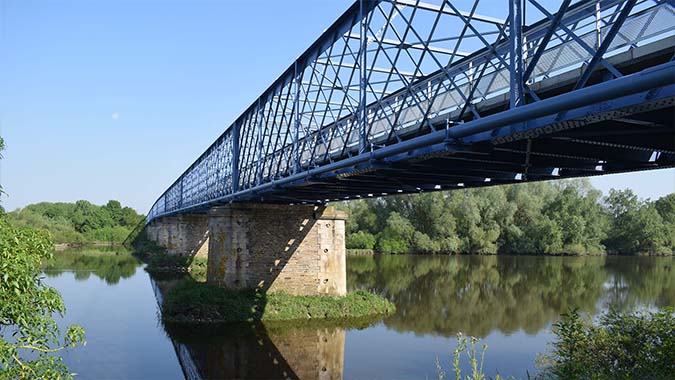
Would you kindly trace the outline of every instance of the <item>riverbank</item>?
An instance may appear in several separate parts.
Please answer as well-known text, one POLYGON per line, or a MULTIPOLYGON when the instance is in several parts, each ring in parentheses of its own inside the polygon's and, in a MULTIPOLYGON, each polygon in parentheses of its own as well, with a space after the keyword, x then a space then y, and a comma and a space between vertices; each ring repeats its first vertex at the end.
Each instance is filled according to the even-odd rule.
POLYGON ((355 319, 378 315, 386 315, 395 312, 395 305, 383 297, 365 291, 357 291, 341 297, 333 296, 296 296, 283 293, 268 293, 253 291, 230 291, 216 286, 184 279, 165 294, 162 309, 162 318, 164 322, 194 324, 262 321, 331 320, 355 319))
POLYGON ((76 248, 97 247, 120 247, 124 245, 122 243, 110 242, 72 242, 68 243, 62 243, 54 244, 55 251, 62 251, 68 249, 76 248))
POLYGON ((452 256, 456 255, 465 256, 537 256, 541 257, 545 256, 552 257, 575 257, 598 256, 615 256, 638 257, 652 256, 657 257, 664 257, 675 256, 675 252, 652 252, 634 253, 628 254, 611 252, 593 253, 555 252, 557 253, 533 253, 511 252, 489 254, 469 253, 458 253, 454 252, 448 253, 420 252, 407 252, 403 253, 387 252, 379 252, 372 249, 347 249, 346 252, 348 256, 362 256, 385 255, 409 255, 432 256, 452 256))

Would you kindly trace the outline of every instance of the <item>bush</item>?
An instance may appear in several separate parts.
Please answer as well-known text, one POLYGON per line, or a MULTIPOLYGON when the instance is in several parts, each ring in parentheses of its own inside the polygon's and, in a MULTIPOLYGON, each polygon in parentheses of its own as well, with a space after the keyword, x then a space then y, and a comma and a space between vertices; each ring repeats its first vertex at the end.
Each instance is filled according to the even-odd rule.
POLYGON ((84 343, 84 330, 79 326, 73 325, 68 327, 63 335, 55 320, 54 315, 64 316, 65 305, 57 290, 44 284, 40 266, 42 262, 52 257, 53 245, 46 232, 11 226, 4 218, 0 218, 0 327, 0 379, 71 379, 72 375, 57 353, 66 348, 72 348, 84 343))
POLYGON ((538 378, 564 380, 573 379, 612 380, 646 379, 655 380, 672 379, 675 372, 675 309, 667 308, 661 311, 652 313, 634 313, 630 314, 611 311, 602 316, 597 326, 581 318, 576 310, 564 315, 562 320, 554 325, 555 340, 552 354, 539 358, 543 372, 538 378))
POLYGON ((375 246, 375 236, 367 232, 363 231, 359 231, 355 233, 347 235, 346 244, 346 249, 370 249, 372 250, 375 246))

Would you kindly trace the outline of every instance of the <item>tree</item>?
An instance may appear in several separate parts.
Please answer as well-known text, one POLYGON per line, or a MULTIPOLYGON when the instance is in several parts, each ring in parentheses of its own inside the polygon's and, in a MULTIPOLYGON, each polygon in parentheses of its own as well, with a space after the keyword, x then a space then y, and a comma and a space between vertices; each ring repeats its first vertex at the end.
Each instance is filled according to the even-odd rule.
POLYGON ((376 239, 374 235, 364 231, 358 231, 358 232, 347 235, 346 242, 346 247, 349 249, 373 249, 375 246, 376 239))
POLYGON ((666 223, 675 224, 675 192, 659 199, 654 202, 656 209, 662 218, 666 223))
POLYGON ((63 340, 53 314, 63 315, 65 308, 63 301, 56 290, 44 284, 40 276, 42 262, 52 256, 53 246, 48 233, 27 228, 15 228, 8 223, 4 217, 0 217, 0 378, 15 379, 63 379, 72 377, 59 356, 53 355, 58 351, 84 343, 84 332, 82 327, 74 325, 67 328, 63 340))
MULTIPOLYGON (((631 190, 616 190, 612 189, 605 201, 609 210, 614 216, 611 230, 605 243, 611 251, 624 254, 647 253, 654 253, 665 254, 672 253, 672 238, 670 234, 673 230, 664 220, 659 212, 656 204, 648 201, 640 201, 631 190)), ((669 206, 669 200, 665 200, 657 205, 669 217, 667 210, 669 206)))
POLYGON ((392 212, 386 222, 386 226, 379 238, 376 246, 378 251, 392 253, 405 253, 410 252, 415 231, 415 229, 408 220, 396 212, 392 212))

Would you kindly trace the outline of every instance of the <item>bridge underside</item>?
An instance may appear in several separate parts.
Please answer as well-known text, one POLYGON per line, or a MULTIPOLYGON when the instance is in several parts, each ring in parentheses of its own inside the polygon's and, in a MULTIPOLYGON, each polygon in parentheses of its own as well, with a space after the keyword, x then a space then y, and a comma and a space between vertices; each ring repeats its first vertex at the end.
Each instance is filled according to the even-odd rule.
MULTIPOLYGON (((445 190, 577 177, 675 167, 675 139, 673 97, 670 96, 645 104, 602 112, 564 123, 550 124, 534 129, 511 133, 507 131, 502 135, 472 144, 450 142, 415 151, 386 160, 375 160, 320 178, 314 178, 298 186, 269 191, 251 198, 261 202, 321 202, 406 193, 445 190)), ((601 104, 592 108, 602 108, 601 104)))

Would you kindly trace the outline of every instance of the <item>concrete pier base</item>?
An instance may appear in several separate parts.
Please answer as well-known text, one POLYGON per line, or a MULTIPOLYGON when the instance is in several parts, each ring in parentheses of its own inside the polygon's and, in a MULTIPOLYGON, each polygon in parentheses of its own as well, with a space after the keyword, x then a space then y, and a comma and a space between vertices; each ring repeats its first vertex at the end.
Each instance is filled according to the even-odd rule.
POLYGON ((213 208, 209 213, 209 237, 207 282, 231 289, 258 289, 268 292, 283 292, 296 295, 346 295, 345 223, 346 214, 331 207, 295 205, 245 204, 232 204, 213 208))

